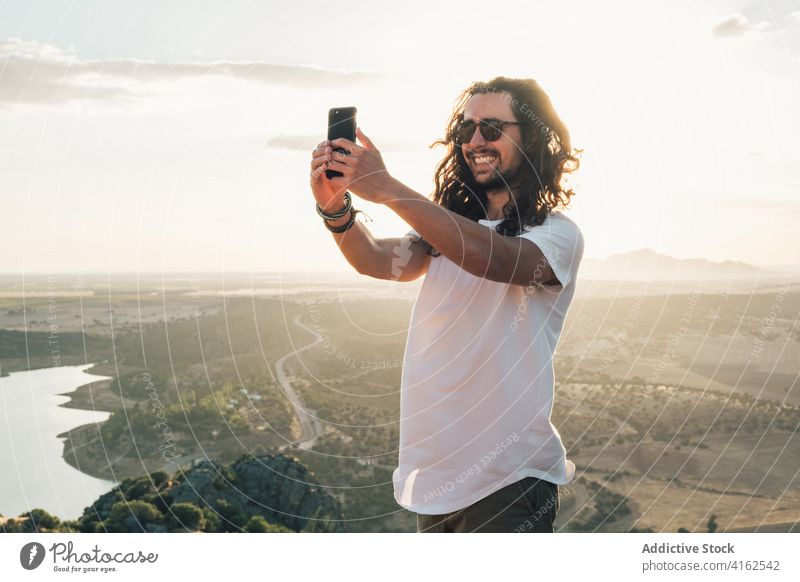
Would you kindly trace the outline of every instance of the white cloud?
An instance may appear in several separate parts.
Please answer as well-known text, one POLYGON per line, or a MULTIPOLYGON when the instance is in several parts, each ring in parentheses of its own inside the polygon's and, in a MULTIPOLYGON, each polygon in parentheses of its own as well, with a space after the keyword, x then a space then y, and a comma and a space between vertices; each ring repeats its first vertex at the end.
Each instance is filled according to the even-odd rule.
POLYGON ((0 106, 61 103, 78 100, 120 100, 144 97, 144 93, 137 90, 137 84, 158 81, 177 81, 188 78, 206 78, 210 77, 245 80, 304 89, 337 88, 369 83, 381 77, 377 73, 333 70, 309 66, 276 64, 258 61, 158 62, 133 59, 89 60, 79 58, 73 53, 52 45, 16 39, 0 40, 0 106))
MULTIPOLYGON (((315 148, 321 135, 280 134, 268 138, 265 143, 265 148, 276 149, 282 149, 306 153, 315 148)), ((382 152, 401 152, 419 150, 420 144, 409 140, 395 139, 385 139, 381 141, 380 148, 382 152)))
POLYGON ((751 24, 746 17, 740 14, 735 14, 724 20, 711 29, 712 35, 718 38, 723 38, 740 37, 748 34, 765 31, 771 26, 766 22, 761 22, 757 24, 751 24))
POLYGON ((319 140, 320 135, 298 135, 280 134, 267 139, 264 147, 276 149, 283 149, 306 152, 314 148, 319 140))

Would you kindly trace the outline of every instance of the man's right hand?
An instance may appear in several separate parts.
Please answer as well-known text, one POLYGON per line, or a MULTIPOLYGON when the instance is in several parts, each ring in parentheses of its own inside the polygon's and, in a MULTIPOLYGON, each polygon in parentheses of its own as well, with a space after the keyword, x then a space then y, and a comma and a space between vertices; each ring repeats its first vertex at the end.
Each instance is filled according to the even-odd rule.
POLYGON ((328 162, 332 160, 333 150, 327 140, 320 143, 312 153, 311 172, 311 177, 310 181, 312 192, 317 202, 323 211, 330 213, 336 212, 342 209, 345 204, 344 194, 346 190, 339 190, 325 174, 325 172, 328 168, 328 162))
MULTIPOLYGON (((427 250, 431 246, 426 243, 414 245, 414 241, 405 237, 397 238, 375 239, 364 225, 359 228, 353 228, 347 231, 347 235, 333 235, 348 261, 359 273, 376 278, 397 281, 412 281, 423 275, 427 270, 431 258, 427 250)), ((346 190, 341 190, 325 176, 326 164, 334 156, 328 140, 320 143, 313 152, 311 166, 311 189, 322 210, 329 213, 335 213, 344 207, 345 203, 344 195, 346 190)), ((335 221, 327 221, 330 226, 340 226, 348 222, 352 214, 350 213, 335 221)))

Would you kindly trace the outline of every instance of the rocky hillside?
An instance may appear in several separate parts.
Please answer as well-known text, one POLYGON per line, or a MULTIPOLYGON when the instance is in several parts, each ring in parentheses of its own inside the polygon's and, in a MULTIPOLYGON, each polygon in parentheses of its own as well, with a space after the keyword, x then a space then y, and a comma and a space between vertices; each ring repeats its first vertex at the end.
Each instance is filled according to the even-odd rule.
POLYGON ((258 456, 244 455, 229 467, 205 459, 186 473, 179 472, 171 476, 161 472, 125 480, 112 490, 99 498, 76 520, 63 522, 39 508, 14 519, 0 520, 0 531, 11 532, 73 531, 78 532, 301 532, 343 532, 339 502, 319 486, 312 472, 294 458, 279 454, 258 456))

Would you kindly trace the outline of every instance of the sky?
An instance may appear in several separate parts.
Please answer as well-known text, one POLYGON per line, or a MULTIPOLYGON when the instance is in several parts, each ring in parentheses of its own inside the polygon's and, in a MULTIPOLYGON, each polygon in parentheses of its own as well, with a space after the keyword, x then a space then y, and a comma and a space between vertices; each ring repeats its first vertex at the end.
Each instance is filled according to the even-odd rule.
MULTIPOLYGON (((742 261, 766 268, 797 265, 800 211, 800 115, 800 3, 783 1, 507 2, 374 2, 135 2, 124 0, 0 1, 0 272, 239 271, 352 271, 315 211, 307 179, 312 149, 324 136, 329 107, 357 105, 360 127, 380 149, 390 174, 424 195, 431 193, 433 170, 445 150, 427 147, 442 135, 456 95, 470 83, 499 75, 535 78, 548 93, 583 155, 569 214, 580 226, 586 242, 585 257, 599 258, 643 248, 679 258, 742 261)), ((376 237, 402 236, 409 228, 390 209, 355 199, 372 221, 366 224, 376 237)))

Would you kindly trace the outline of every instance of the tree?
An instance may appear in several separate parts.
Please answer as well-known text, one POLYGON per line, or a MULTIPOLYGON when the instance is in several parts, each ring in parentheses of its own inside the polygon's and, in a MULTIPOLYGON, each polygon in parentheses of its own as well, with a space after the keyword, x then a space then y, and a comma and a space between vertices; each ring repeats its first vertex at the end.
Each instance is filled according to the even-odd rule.
POLYGON ((206 529, 206 519, 202 510, 194 504, 188 503, 176 503, 171 506, 170 525, 175 528, 185 528, 194 531, 206 529))
POLYGON ((151 478, 155 486, 155 487, 159 488, 168 483, 169 479, 169 475, 163 471, 158 471, 151 473, 151 478))
POLYGON ((130 500, 138 499, 151 492, 153 488, 148 476, 138 478, 129 486, 125 492, 126 498, 130 500))
POLYGON ((707 524, 707 528, 709 533, 715 533, 717 529, 718 525, 717 521, 716 520, 716 515, 712 514, 707 524))
POLYGON ((259 515, 252 515, 243 529, 246 531, 252 533, 292 533, 290 530, 283 526, 277 525, 267 522, 263 516, 259 515))
POLYGON ((53 516, 43 509, 37 508, 22 514, 21 517, 28 517, 30 522, 30 531, 37 531, 42 529, 53 530, 58 529, 61 523, 60 518, 53 516))
POLYGON ((203 510, 205 521, 205 526, 202 530, 209 533, 217 532, 220 530, 221 520, 219 516, 213 509, 209 507, 205 507, 203 510))
POLYGON ((246 523, 247 519, 238 508, 234 507, 231 503, 224 499, 217 499, 216 503, 214 508, 224 522, 221 524, 225 531, 237 531, 246 523))
POLYGON ((163 516, 155 506, 147 502, 139 500, 121 501, 113 504, 108 519, 102 523, 109 532, 139 532, 144 531, 147 524, 158 524, 163 522, 163 516))

